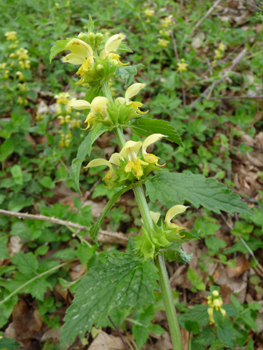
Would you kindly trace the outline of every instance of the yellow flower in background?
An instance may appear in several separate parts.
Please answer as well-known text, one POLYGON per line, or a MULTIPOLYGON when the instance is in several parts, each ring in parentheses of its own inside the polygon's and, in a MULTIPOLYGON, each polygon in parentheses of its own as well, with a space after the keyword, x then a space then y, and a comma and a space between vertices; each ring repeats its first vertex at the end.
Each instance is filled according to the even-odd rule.
POLYGON ((56 95, 55 94, 56 101, 58 104, 67 105, 69 101, 69 96, 71 95, 67 92, 62 92, 60 93, 56 95))
POLYGON ((6 65, 6 63, 1 63, 0 65, 0 69, 5 69, 6 65))
POLYGON ((212 293, 212 296, 208 296, 207 299, 207 304, 210 306, 207 311, 208 312, 210 324, 214 324, 215 322, 213 316, 214 309, 221 312, 224 318, 226 315, 226 311, 222 308, 223 304, 222 298, 220 296, 218 291, 214 290, 212 293))
POLYGON ((170 15, 171 16, 165 17, 165 18, 161 20, 161 26, 165 28, 168 28, 172 23, 172 18, 174 18, 170 15))
POLYGON ((211 64, 214 68, 217 64, 217 61, 215 60, 211 62, 211 64))
POLYGON ((58 116, 58 118, 60 122, 61 125, 70 123, 70 120, 71 116, 69 115, 65 115, 67 116, 58 116))
POLYGON ((106 115, 106 106, 109 102, 109 101, 106 97, 98 96, 96 97, 95 97, 91 103, 88 102, 84 100, 76 100, 69 103, 69 106, 73 108, 74 109, 79 110, 90 109, 90 111, 86 118, 85 123, 88 123, 86 130, 90 127, 90 123, 97 113, 100 113, 105 119, 106 115))
POLYGON ((145 15, 149 17, 152 17, 154 13, 154 10, 147 8, 144 12, 145 15))
POLYGON ((188 64, 184 62, 186 61, 183 59, 181 59, 180 62, 177 62, 177 71, 187 71, 187 68, 188 64))
POLYGON ((214 51, 215 55, 215 58, 218 59, 222 58, 222 54, 220 50, 216 50, 214 51))
POLYGON ((165 47, 167 47, 169 45, 169 41, 161 38, 156 39, 158 40, 158 46, 165 47))
POLYGON ((59 146, 63 148, 65 147, 69 147, 70 145, 71 140, 72 136, 69 132, 68 134, 64 135, 63 133, 61 136, 61 140, 60 138, 59 146))
POLYGON ((225 51, 226 46, 221 42, 219 45, 219 50, 223 52, 225 51))
POLYGON ((17 75, 19 80, 23 80, 24 79, 24 75, 21 73, 23 72, 17 71, 16 74, 17 75))
POLYGON ((15 53, 18 57, 19 60, 27 60, 29 56, 28 56, 27 52, 28 54, 28 50, 24 48, 20 48, 20 49, 15 52, 15 53))
POLYGON ((14 31, 10 31, 5 33, 6 39, 6 40, 11 41, 13 41, 17 39, 16 34, 18 32, 14 31))
POLYGON ((171 31, 169 30, 165 30, 161 29, 159 32, 162 36, 167 37, 167 38, 171 36, 171 31))

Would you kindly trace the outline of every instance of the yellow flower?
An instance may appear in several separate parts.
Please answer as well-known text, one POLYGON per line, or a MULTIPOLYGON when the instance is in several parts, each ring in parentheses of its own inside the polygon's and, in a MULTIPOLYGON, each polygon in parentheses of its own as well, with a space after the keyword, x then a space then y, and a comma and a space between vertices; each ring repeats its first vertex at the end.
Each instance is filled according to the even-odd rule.
POLYGON ((154 12, 154 10, 148 8, 148 9, 145 10, 144 13, 146 16, 151 17, 153 16, 154 12))
POLYGON ((75 38, 76 39, 72 39, 66 46, 66 50, 67 49, 72 52, 64 57, 63 57, 62 61, 70 63, 74 65, 78 65, 83 64, 83 63, 87 58, 92 57, 93 59, 93 51, 90 45, 79 39, 75 38))
POLYGON ((16 55, 17 55, 19 60, 27 60, 29 56, 28 57, 27 51, 28 53, 28 50, 23 48, 20 48, 20 49, 16 51, 16 55))
POLYGON ((80 120, 78 119, 72 119, 71 122, 71 127, 74 128, 80 128, 80 120))
POLYGON ((162 36, 166 37, 170 37, 171 35, 171 31, 169 30, 162 30, 162 28, 159 32, 162 36))
POLYGON ((165 18, 161 20, 161 26, 165 28, 169 27, 172 23, 172 17, 171 15, 167 17, 165 17, 165 18))
POLYGON ((221 42, 219 45, 219 50, 223 52, 225 51, 226 46, 221 42))
POLYGON ((19 61, 19 65, 21 69, 24 69, 25 66, 23 61, 19 61))
POLYGON ((67 92, 62 92, 60 93, 56 95, 55 94, 56 101, 58 104, 67 105, 69 101, 69 96, 71 95, 67 92))
POLYGON ((117 167, 120 165, 120 160, 119 154, 115 153, 110 157, 109 161, 101 158, 90 161, 86 167, 85 168, 95 167, 105 165, 109 167, 110 168, 108 172, 106 173, 104 178, 102 179, 108 181, 112 179, 114 180, 115 174, 114 170, 114 166, 117 167))
POLYGON ((167 47, 169 45, 169 41, 161 38, 156 39, 158 40, 158 46, 165 47, 167 47))
POLYGON ((23 98, 20 96, 19 96, 17 100, 18 103, 22 105, 24 102, 23 98))
POLYGON ((188 64, 184 62, 186 61, 183 59, 181 59, 181 62, 177 62, 177 67, 178 65, 177 70, 180 71, 187 71, 187 68, 188 64))
POLYGON ((18 32, 14 31, 10 31, 5 33, 6 39, 6 40, 11 41, 13 41, 17 39, 16 34, 18 32))
MULTIPOLYGON (((215 289, 212 293, 214 297, 215 297, 219 296, 219 292, 216 290, 215 289)), ((210 296, 210 298, 211 298, 211 297, 210 296)))
POLYGON ((133 170, 134 170, 136 175, 138 178, 142 176, 143 174, 143 170, 141 166, 142 165, 148 165, 148 163, 143 161, 138 157, 137 158, 135 162, 128 160, 128 164, 126 165, 124 169, 127 173, 132 171, 133 170))
POLYGON ((211 64, 214 68, 217 64, 217 61, 215 60, 211 62, 211 64))
POLYGON ((65 115, 67 116, 58 116, 58 118, 60 122, 61 126, 63 124, 67 124, 71 122, 70 121, 71 116, 69 115, 65 115))
POLYGON ((140 114, 144 114, 148 112, 141 112, 139 108, 144 105, 140 102, 136 101, 130 101, 130 99, 139 93, 141 89, 145 87, 145 84, 138 83, 134 83, 136 84, 133 84, 126 90, 125 97, 120 97, 116 98, 115 102, 122 104, 132 105, 132 107, 140 114))
POLYGON ((178 231, 183 230, 181 229, 185 229, 184 228, 177 225, 173 223, 171 223, 171 221, 174 217, 175 216, 181 213, 185 212, 185 210, 189 207, 181 205, 176 205, 174 206, 168 210, 167 214, 166 212, 165 221, 166 225, 170 228, 175 229, 178 231))
POLYGON ((222 58, 222 52, 221 54, 220 50, 216 50, 214 51, 215 53, 215 58, 218 59, 222 58))
POLYGON ((5 69, 6 65, 6 63, 1 63, 0 65, 0 69, 5 69))
POLYGON ((106 97, 98 96, 96 97, 95 97, 91 103, 88 102, 84 100, 76 100, 69 103, 69 106, 73 108, 74 109, 79 110, 90 109, 90 111, 86 118, 85 123, 88 123, 87 130, 90 126, 91 121, 97 113, 100 113, 105 119, 106 115, 106 106, 109 102, 109 101, 106 97))
POLYGON ((152 154, 146 152, 146 149, 152 144, 158 141, 163 137, 167 137, 165 135, 161 134, 153 134, 151 135, 145 139, 142 145, 142 154, 145 161, 151 164, 153 163, 154 164, 158 166, 165 166, 165 164, 161 165, 157 163, 160 158, 152 154))
POLYGON ((110 37, 105 44, 105 46, 103 50, 102 50, 100 54, 100 58, 104 59, 105 58, 111 53, 115 53, 119 47, 123 39, 124 41, 125 37, 122 33, 118 33, 120 34, 116 34, 110 37))
POLYGON ((21 73, 23 72, 17 71, 16 74, 18 76, 19 80, 23 80, 24 78, 23 74, 21 73))

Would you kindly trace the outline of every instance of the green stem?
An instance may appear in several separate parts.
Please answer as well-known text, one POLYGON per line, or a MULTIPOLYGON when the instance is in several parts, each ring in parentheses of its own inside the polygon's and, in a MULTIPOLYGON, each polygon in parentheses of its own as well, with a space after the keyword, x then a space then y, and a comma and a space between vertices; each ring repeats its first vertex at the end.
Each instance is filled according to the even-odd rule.
MULTIPOLYGON (((163 256, 159 256, 155 262, 158 269, 160 285, 163 298, 168 321, 172 340, 173 344, 174 350, 183 350, 182 342, 179 325, 177 319, 173 298, 171 290, 167 273, 163 256)), ((135 196, 143 221, 146 230, 150 232, 153 227, 153 222, 151 218, 150 213, 143 189, 141 185, 135 185, 133 189, 135 196)), ((114 131, 120 147, 122 148, 126 141, 124 137, 122 129, 120 127, 116 127, 114 131)), ((108 99, 112 101, 112 97, 110 89, 108 83, 104 83, 104 87, 103 85, 105 95, 108 99)))
POLYGON ((162 255, 160 255, 156 258, 155 262, 158 269, 159 277, 159 281, 167 317, 174 350, 183 350, 183 346, 182 341, 180 330, 177 318, 171 289, 167 273, 164 259, 162 255))
POLYGON ((18 294, 19 291, 28 285, 35 280, 36 280, 48 274, 53 271, 54 271, 67 264, 71 262, 72 261, 68 261, 66 262, 61 264, 46 271, 41 274, 40 274, 33 278, 28 281, 11 293, 4 299, 0 302, 0 306, 1 305, 4 303, 13 296, 13 295, 18 294))

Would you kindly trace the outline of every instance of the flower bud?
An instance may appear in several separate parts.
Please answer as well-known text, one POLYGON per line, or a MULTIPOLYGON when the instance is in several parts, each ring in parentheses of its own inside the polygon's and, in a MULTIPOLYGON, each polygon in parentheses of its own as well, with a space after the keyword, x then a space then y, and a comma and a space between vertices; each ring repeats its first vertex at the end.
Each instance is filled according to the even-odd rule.
POLYGON ((104 70, 104 68, 102 64, 98 64, 96 67, 96 69, 98 72, 102 72, 100 71, 104 70))
POLYGON ((95 43, 95 34, 92 32, 88 34, 88 39, 91 46, 94 47, 95 43))
POLYGON ((95 47, 97 48, 100 44, 103 39, 103 34, 99 33, 98 32, 95 36, 95 47))
POLYGON ((82 40, 87 43, 89 42, 89 39, 88 34, 87 34, 81 32, 78 36, 78 38, 82 40))

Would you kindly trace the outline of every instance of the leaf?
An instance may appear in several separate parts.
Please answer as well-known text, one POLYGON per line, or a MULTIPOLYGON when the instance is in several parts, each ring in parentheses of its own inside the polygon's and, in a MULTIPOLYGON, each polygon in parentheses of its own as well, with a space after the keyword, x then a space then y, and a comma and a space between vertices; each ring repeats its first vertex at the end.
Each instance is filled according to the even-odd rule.
POLYGON ((233 305, 237 311, 241 312, 243 311, 243 307, 239 301, 237 300, 233 294, 231 294, 231 300, 233 304, 233 305))
POLYGON ((233 340, 231 332, 231 324, 226 318, 224 319, 220 310, 214 310, 213 313, 213 317, 215 321, 217 331, 217 335, 220 340, 224 342, 228 345, 233 349, 234 343, 233 345, 233 340))
POLYGON ((138 349, 142 349, 141 348, 146 342, 149 336, 150 330, 146 327, 134 324, 132 328, 132 333, 136 342, 138 349))
POLYGON ((117 77, 121 77, 125 82, 125 86, 127 86, 131 85, 134 79, 134 77, 137 73, 137 68, 143 67, 142 63, 137 65, 129 66, 121 66, 116 68, 116 71, 115 76, 117 77))
POLYGON ((156 281, 158 277, 155 266, 149 262, 142 263, 129 254, 117 252, 109 253, 105 258, 105 264, 93 267, 89 270, 88 274, 83 277, 77 286, 75 297, 72 304, 67 310, 65 318, 65 323, 62 328, 61 335, 62 346, 69 342, 71 345, 78 334, 82 339, 86 331, 90 331, 94 323, 96 324, 103 316, 108 315, 110 311, 117 307, 124 309, 130 309, 131 307, 142 308, 146 302, 153 301, 153 290, 158 288, 156 281))
POLYGON ((46 292, 47 288, 51 288, 51 286, 46 280, 44 276, 43 278, 39 278, 31 282, 29 286, 29 291, 33 297, 39 300, 44 301, 44 295, 46 292))
POLYGON ((95 254, 98 248, 94 244, 94 246, 83 245, 81 242, 78 246, 77 253, 79 259, 82 265, 88 264, 87 263, 95 254))
POLYGON ((55 42, 55 45, 53 45, 50 51, 50 63, 54 57, 60 52, 64 50, 66 50, 66 46, 71 39, 72 38, 70 38, 63 40, 59 40, 55 42))
POLYGON ((224 185, 213 178, 206 178, 202 175, 193 174, 189 172, 180 174, 181 173, 174 173, 160 172, 152 178, 146 181, 146 193, 152 202, 159 200, 164 206, 171 207, 176 204, 183 204, 186 200, 193 204, 193 206, 198 207, 201 205, 206 208, 220 214, 220 210, 234 214, 234 212, 252 214, 252 210, 244 203, 240 201, 239 196, 235 194, 224 185))
POLYGON ((166 139, 177 144, 183 148, 183 144, 179 135, 176 130, 169 122, 161 120, 142 118, 139 119, 136 119, 130 126, 133 128, 134 132, 140 135, 148 136, 154 133, 160 133, 164 135, 169 136, 166 139))
MULTIPOLYGON (((211 345, 215 339, 215 335, 212 329, 207 327, 208 328, 204 328, 196 338, 192 338, 194 343, 193 345, 197 347, 197 345, 205 345, 203 346, 211 345)), ((195 349, 195 348, 196 347, 192 348, 195 349)))
POLYGON ((10 259, 10 257, 8 253, 7 245, 8 241, 8 237, 0 237, 0 255, 1 259, 10 259))
POLYGON ((16 265, 17 265, 18 270, 23 274, 28 275, 26 274, 30 274, 36 271, 38 267, 38 262, 36 258, 32 252, 26 254, 21 252, 16 254, 15 254, 13 258, 12 259, 12 263, 16 265))
POLYGON ((100 96, 104 96, 102 86, 98 85, 96 86, 92 87, 91 86, 88 90, 85 96, 85 100, 89 102, 90 103, 92 102, 95 97, 100 96))
POLYGON ((16 349, 20 347, 20 344, 19 343, 14 340, 16 339, 1 337, 0 340, 0 347, 1 349, 8 348, 6 349, 11 350, 16 349))
POLYGON ((186 321, 194 321, 198 323, 200 327, 204 327, 208 325, 209 323, 208 313, 207 310, 208 310, 208 306, 206 305, 195 305, 189 312, 185 314, 181 314, 178 316, 178 320, 181 326, 185 328, 184 326, 186 321))
POLYGON ((95 141, 101 134, 107 130, 107 128, 101 124, 98 124, 95 129, 90 132, 89 133, 85 138, 78 148, 77 156, 74 160, 73 158, 72 164, 70 168, 70 173, 74 181, 75 185, 75 189, 81 194, 79 186, 79 176, 80 170, 82 163, 87 155, 90 155, 92 145, 95 141))
POLYGON ((243 252, 241 253, 246 254, 250 253, 250 252, 246 246, 247 245, 250 249, 250 250, 254 251, 260 248, 263 248, 263 241, 259 238, 250 237, 248 241, 244 242, 246 243, 246 245, 240 240, 230 248, 225 250, 224 249, 224 254, 228 255, 238 251, 239 252, 243 252))
POLYGON ((128 186, 115 193, 108 202, 104 210, 96 224, 92 225, 90 229, 90 237, 91 237, 93 241, 97 243, 97 238, 98 232, 103 220, 111 208, 116 202, 122 194, 126 192, 132 188, 132 185, 131 185, 129 186, 128 186))
POLYGON ((75 248, 65 248, 67 249, 62 249, 56 252, 53 256, 53 258, 56 258, 64 260, 71 260, 75 258, 77 254, 76 250, 73 249, 75 248))
POLYGON ((94 23, 92 19, 92 17, 89 13, 88 29, 88 33, 94 32, 93 31, 94 27, 94 23))

